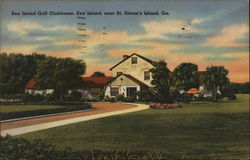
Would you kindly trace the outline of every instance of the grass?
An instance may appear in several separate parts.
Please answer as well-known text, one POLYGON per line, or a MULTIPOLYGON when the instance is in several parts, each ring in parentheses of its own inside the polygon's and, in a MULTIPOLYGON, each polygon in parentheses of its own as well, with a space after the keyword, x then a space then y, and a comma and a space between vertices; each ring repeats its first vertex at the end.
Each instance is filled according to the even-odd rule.
POLYGON ((232 101, 225 101, 216 103, 208 102, 196 102, 189 104, 184 104, 184 108, 159 110, 153 109, 127 114, 104 118, 80 123, 77 123, 18 136, 30 139, 42 139, 50 143, 56 144, 59 149, 65 147, 71 147, 77 150, 102 150, 107 151, 121 148, 125 148, 131 151, 143 151, 155 153, 162 152, 167 153, 175 157, 180 157, 185 155, 189 158, 199 158, 203 159, 212 156, 221 159, 241 159, 249 157, 249 135, 250 131, 249 126, 249 95, 238 95, 238 100, 232 101))
POLYGON ((67 106, 51 105, 28 105, 24 104, 26 105, 0 105, 0 113, 13 112, 28 111, 36 110, 45 109, 51 109, 65 107, 67 106))

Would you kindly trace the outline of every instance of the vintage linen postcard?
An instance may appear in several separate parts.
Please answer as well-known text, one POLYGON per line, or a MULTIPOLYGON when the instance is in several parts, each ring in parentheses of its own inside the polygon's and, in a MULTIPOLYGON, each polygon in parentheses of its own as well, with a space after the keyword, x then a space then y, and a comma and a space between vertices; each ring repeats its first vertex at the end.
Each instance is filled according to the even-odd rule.
POLYGON ((9 160, 67 160, 85 159, 90 160, 127 160, 218 159, 228 160, 233 159, 246 160, 250 158, 249 122, 249 0, 159 0, 155 1, 145 0, 132 1, 112 0, 88 0, 78 1, 54 0, 50 1, 36 0, 2 0, 0 8, 1 17, 0 22, 0 98, 1 142, 0 159, 9 160))

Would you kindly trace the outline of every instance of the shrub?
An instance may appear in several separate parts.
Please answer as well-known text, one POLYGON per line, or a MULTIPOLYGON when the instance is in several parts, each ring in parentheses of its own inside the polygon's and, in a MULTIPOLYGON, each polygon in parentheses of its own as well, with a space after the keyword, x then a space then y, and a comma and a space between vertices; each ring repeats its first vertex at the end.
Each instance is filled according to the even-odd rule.
POLYGON ((149 105, 151 107, 149 108, 156 109, 171 109, 178 108, 182 108, 182 105, 178 104, 166 104, 158 103, 154 103, 149 105))
POLYGON ((58 96, 59 97, 57 94, 53 93, 51 94, 47 94, 45 98, 46 101, 53 101, 58 100, 58 96))
POLYGON ((72 91, 71 93, 66 95, 65 98, 66 101, 80 101, 81 100, 81 96, 82 96, 80 92, 76 91, 72 91))
MULTIPOLYGON (((41 140, 37 140, 29 141, 23 138, 14 138, 8 135, 4 137, 0 136, 0 159, 3 160, 116 160, 160 160, 181 159, 185 159, 188 157, 182 158, 185 156, 173 158, 173 156, 165 153, 151 153, 140 151, 135 152, 131 152, 125 149, 119 149, 112 151, 105 151, 107 152, 97 150, 93 151, 75 151, 70 148, 64 148, 60 150, 56 149, 55 145, 47 143, 41 140)), ((211 160, 216 158, 211 156, 204 159, 211 160)))
POLYGON ((24 99, 22 98, 26 95, 24 94, 2 94, 1 96, 0 94, 0 99, 24 99))
POLYGON ((123 102, 135 102, 136 99, 132 97, 128 97, 130 96, 126 97, 123 99, 123 102))
POLYGON ((108 100, 112 103, 114 103, 115 102, 115 98, 112 97, 108 100))
POLYGON ((230 94, 226 96, 228 100, 236 100, 237 98, 235 94, 230 94))
POLYGON ((44 95, 36 94, 35 95, 29 94, 25 94, 23 98, 23 101, 41 101, 45 100, 45 96, 44 95))
POLYGON ((155 100, 155 98, 153 92, 148 90, 142 90, 140 91, 139 92, 138 90, 137 95, 139 99, 139 101, 150 102, 156 101, 155 100))
POLYGON ((105 100, 104 99, 105 93, 103 92, 105 91, 102 91, 98 94, 97 99, 99 101, 105 100))
POLYGON ((124 95, 122 94, 118 94, 117 96, 116 94, 115 100, 118 101, 123 101, 124 99, 124 95))
POLYGON ((104 99, 105 102, 109 102, 110 101, 110 97, 106 96, 104 99))

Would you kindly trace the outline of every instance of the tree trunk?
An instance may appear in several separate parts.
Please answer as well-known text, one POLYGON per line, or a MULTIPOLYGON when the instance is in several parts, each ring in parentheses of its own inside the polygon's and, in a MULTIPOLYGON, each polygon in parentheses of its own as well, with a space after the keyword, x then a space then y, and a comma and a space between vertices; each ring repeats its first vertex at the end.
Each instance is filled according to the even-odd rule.
POLYGON ((60 102, 63 102, 64 100, 64 93, 61 93, 60 96, 60 102))
POLYGON ((216 102, 217 100, 217 88, 213 88, 212 93, 212 98, 213 102, 216 102))

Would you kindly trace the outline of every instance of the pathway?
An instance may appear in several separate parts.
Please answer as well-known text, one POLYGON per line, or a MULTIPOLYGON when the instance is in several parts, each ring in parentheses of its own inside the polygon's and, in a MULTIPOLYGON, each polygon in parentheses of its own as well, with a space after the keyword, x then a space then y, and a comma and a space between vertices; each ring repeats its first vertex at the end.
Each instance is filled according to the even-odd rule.
POLYGON ((74 113, 63 115, 54 116, 37 118, 33 119, 23 120, 11 122, 4 123, 0 124, 1 130, 1 135, 4 136, 8 134, 11 135, 18 135, 22 134, 36 131, 55 127, 69 124, 74 123, 86 121, 105 117, 110 116, 127 113, 139 111, 143 110, 148 109, 148 105, 138 104, 133 104, 135 103, 130 104, 118 103, 93 103, 94 110, 87 112, 78 113, 74 113))

